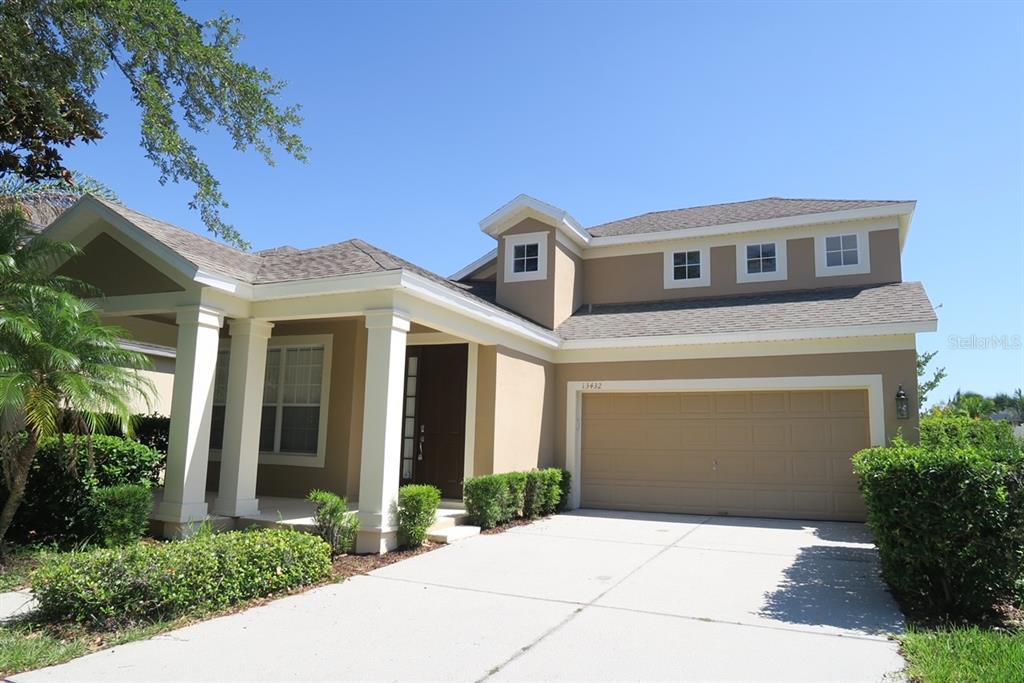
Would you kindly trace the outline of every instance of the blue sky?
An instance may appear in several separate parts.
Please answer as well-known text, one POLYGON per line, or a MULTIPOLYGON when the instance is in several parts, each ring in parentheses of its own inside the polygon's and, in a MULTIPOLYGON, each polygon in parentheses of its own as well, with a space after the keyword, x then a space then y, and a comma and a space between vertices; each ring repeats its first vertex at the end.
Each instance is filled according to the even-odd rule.
MULTIPOLYGON (((905 280, 923 280, 941 319, 938 333, 919 336, 919 350, 940 350, 936 360, 950 375, 933 398, 949 397, 958 387, 990 393, 1024 386, 1024 136, 1024 4, 580 3, 257 3, 189 2, 185 8, 201 19, 225 10, 239 17, 246 37, 240 55, 290 82, 282 101, 303 104, 303 136, 312 149, 308 165, 281 158, 276 168, 265 167, 255 153, 237 154, 221 134, 201 137, 200 146, 232 206, 224 214, 258 249, 285 244, 307 247, 357 236, 447 275, 494 246, 478 229, 477 221, 521 191, 561 206, 587 226, 653 210, 772 196, 919 200, 903 262, 905 280)), ((69 165, 105 181, 133 208, 202 232, 201 220, 186 207, 192 188, 158 184, 158 176, 138 146, 138 120, 122 78, 111 71, 97 98, 108 117, 105 140, 67 153, 69 165)))

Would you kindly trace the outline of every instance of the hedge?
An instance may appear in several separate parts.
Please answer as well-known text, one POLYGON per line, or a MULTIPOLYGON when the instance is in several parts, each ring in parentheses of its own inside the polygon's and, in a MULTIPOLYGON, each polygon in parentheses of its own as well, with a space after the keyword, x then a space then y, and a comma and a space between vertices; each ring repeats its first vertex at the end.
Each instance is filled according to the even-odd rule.
POLYGON ((408 547, 412 548, 421 546, 426 538, 427 529, 435 522, 441 499, 441 493, 439 489, 430 485, 419 485, 413 484, 400 487, 398 497, 398 530, 399 542, 402 547, 408 547))
POLYGON ((192 539, 166 543, 137 543, 121 548, 50 555, 32 576, 32 590, 39 603, 40 616, 52 621, 86 623, 104 628, 203 613, 228 607, 243 601, 318 582, 328 577, 331 571, 330 549, 327 543, 313 535, 291 530, 264 529, 252 531, 202 534, 192 539))
POLYGON ((1014 452, 1019 446, 1018 441, 1013 432, 1012 423, 1000 420, 977 419, 964 416, 940 415, 923 415, 920 420, 920 446, 934 449, 967 448, 972 447, 993 454, 1014 452))
POLYGON ((153 507, 153 495, 148 486, 137 484, 125 484, 99 488, 94 491, 91 505, 95 522, 96 542, 107 547, 123 546, 136 541, 144 534, 148 527, 149 517, 153 507))
POLYGON ((568 493, 568 472, 555 468, 527 472, 513 472, 480 476, 466 480, 464 484, 464 503, 471 521, 482 528, 492 528, 519 518, 533 518, 551 514, 564 506, 568 493))
POLYGON ((308 493, 308 499, 315 504, 314 519, 318 535, 327 542, 334 556, 350 553, 354 550, 360 524, 357 513, 349 511, 346 498, 327 491, 316 489, 308 493))
POLYGON ((1024 577, 1024 457, 1018 447, 992 453, 969 448, 932 448, 912 446, 898 439, 891 447, 867 449, 856 454, 852 462, 868 507, 868 523, 874 532, 880 552, 884 577, 905 607, 926 615, 960 618, 978 618, 988 613, 996 603, 1012 599, 1016 582, 1024 577))
MULTIPOLYGON (((76 439, 69 436, 42 439, 31 469, 24 499, 15 517, 8 537, 17 542, 54 540, 65 544, 87 541, 94 535, 95 525, 91 504, 96 488, 129 484, 152 484, 157 482, 165 461, 164 455, 142 444, 115 436, 95 435, 76 439)), ((6 491, 0 491, 0 503, 6 499, 6 491)))

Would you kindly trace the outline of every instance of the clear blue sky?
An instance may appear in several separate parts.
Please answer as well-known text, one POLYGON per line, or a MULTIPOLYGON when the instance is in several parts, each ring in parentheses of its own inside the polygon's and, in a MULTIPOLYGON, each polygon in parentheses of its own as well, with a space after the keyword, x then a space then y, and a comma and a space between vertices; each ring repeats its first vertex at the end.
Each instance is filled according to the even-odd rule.
MULTIPOLYGON (((939 333, 919 336, 920 350, 940 350, 936 362, 950 373, 934 398, 949 397, 957 387, 990 393, 1024 386, 1024 350, 951 348, 950 338, 1024 337, 1024 4, 920 4, 728 4, 268 3, 191 2, 185 8, 200 18, 225 10, 241 18, 246 40, 240 54, 290 83, 283 100, 304 105, 303 135, 312 150, 307 166, 284 158, 271 170, 254 154, 235 154, 221 135, 205 136, 200 144, 232 207, 224 214, 258 249, 288 243, 303 248, 357 236, 446 275, 493 247, 476 225, 481 218, 522 191, 567 209, 586 226, 654 210, 772 196, 919 200, 903 262, 905 280, 923 280, 940 317, 939 333)), ((138 145, 138 120, 121 77, 111 72, 98 97, 108 114, 106 139, 66 154, 71 165, 106 182, 133 208, 202 232, 202 223, 186 206, 192 188, 161 185, 138 145)))

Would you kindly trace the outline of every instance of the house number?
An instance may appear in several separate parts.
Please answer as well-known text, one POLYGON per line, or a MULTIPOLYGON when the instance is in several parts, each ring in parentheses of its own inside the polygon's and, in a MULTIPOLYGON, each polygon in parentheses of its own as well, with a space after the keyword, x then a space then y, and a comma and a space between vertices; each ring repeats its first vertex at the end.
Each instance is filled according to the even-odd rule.
POLYGON ((603 383, 601 382, 584 382, 582 388, 585 390, 598 390, 602 389, 603 383))

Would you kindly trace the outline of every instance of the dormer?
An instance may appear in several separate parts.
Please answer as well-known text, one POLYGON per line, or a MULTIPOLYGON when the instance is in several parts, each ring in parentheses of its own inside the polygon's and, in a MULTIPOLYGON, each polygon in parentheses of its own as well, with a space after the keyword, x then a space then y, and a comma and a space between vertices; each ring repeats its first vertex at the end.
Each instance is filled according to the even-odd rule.
POLYGON ((494 263, 497 303, 553 330, 582 304, 583 286, 582 251, 591 239, 580 223, 564 210, 526 195, 520 195, 481 221, 480 228, 498 242, 494 263))

